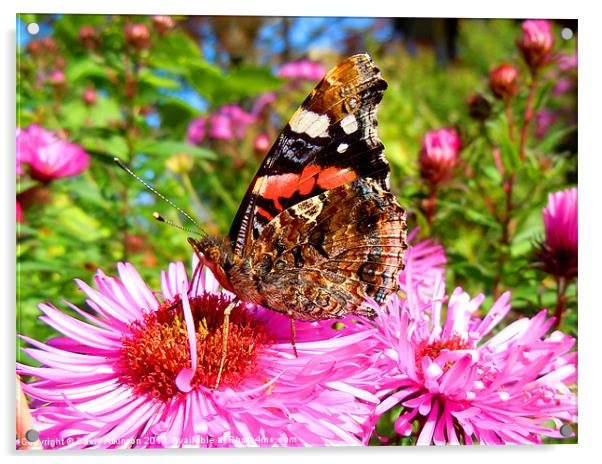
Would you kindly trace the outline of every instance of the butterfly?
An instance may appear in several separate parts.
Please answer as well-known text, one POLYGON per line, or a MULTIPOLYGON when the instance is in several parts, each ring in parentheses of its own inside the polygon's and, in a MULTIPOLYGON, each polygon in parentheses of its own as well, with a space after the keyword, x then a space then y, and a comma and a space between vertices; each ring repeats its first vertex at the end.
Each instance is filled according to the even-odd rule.
POLYGON ((311 321, 339 318, 351 314, 375 318, 375 308, 364 304, 369 297, 382 306, 390 295, 398 290, 398 274, 403 268, 407 229, 405 212, 390 190, 390 168, 384 153, 384 146, 378 137, 376 112, 387 85, 369 54, 358 54, 348 58, 327 73, 293 115, 266 156, 243 199, 227 237, 204 236, 187 239, 197 254, 211 270, 221 285, 236 296, 224 315, 224 347, 217 388, 227 354, 228 316, 238 301, 257 304, 290 317, 294 350, 294 320, 311 321))

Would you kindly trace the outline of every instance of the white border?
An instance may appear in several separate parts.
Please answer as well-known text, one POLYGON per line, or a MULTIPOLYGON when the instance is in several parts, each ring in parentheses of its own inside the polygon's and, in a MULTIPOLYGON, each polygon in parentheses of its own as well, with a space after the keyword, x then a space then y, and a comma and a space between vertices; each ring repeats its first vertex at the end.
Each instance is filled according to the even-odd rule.
POLYGON ((5 453, 9 458, 29 462, 60 459, 64 463, 78 462, 84 455, 93 462, 102 462, 109 457, 117 461, 128 462, 137 457, 149 464, 175 458, 198 462, 208 459, 223 462, 275 462, 304 461, 317 458, 336 459, 342 463, 371 460, 437 462, 450 460, 466 462, 493 463, 527 459, 548 463, 581 461, 599 449, 602 414, 599 397, 602 389, 601 369, 602 309, 598 296, 602 232, 600 217, 602 151, 600 121, 602 73, 600 62, 600 19, 594 2, 505 0, 494 2, 480 2, 468 0, 415 2, 386 0, 346 1, 303 0, 299 2, 228 0, 212 1, 172 0, 153 5, 147 0, 106 0, 102 3, 59 0, 22 0, 12 5, 2 4, 2 58, 3 70, 0 74, 3 106, 0 128, 5 141, 2 159, 4 163, 6 180, 3 184, 2 214, 5 219, 2 229, 2 255, 4 267, 1 294, 6 297, 2 308, 5 319, 5 349, 2 389, 7 413, 1 422, 5 453), (129 453, 87 452, 51 454, 14 452, 14 417, 11 413, 14 387, 14 256, 14 177, 15 81, 14 73, 15 53, 15 16, 17 12, 109 13, 120 14, 185 14, 331 16, 396 16, 558 18, 579 18, 579 145, 581 152, 579 167, 580 213, 580 240, 579 389, 579 445, 562 445, 550 447, 514 447, 445 449, 383 448, 358 449, 344 448, 289 450, 173 450, 129 453))

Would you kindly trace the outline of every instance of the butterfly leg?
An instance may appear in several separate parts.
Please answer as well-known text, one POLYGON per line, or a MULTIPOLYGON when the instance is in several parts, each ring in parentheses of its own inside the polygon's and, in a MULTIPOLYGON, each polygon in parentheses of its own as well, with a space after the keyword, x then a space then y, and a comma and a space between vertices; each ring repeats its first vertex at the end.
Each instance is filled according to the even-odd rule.
POLYGON ((289 314, 291 317, 291 342, 293 350, 295 357, 298 357, 298 353, 296 347, 296 332, 295 319, 291 316, 293 315, 289 314))
POLYGON ((228 306, 224 311, 223 330, 222 336, 223 340, 222 349, 222 356, 216 382, 214 389, 215 391, 219 387, 227 355, 228 338, 229 330, 229 318, 232 311, 238 303, 238 299, 234 299, 228 306))

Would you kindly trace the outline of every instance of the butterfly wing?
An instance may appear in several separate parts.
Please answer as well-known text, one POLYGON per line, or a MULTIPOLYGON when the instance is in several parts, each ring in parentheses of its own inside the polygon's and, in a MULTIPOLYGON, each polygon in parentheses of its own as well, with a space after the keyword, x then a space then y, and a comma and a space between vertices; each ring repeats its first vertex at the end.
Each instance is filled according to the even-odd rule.
POLYGON ((337 187, 358 178, 371 178, 383 189, 388 190, 390 169, 384 154, 384 148, 377 135, 376 111, 387 85, 368 53, 350 57, 331 70, 313 90, 285 127, 268 153, 251 184, 236 215, 229 234, 234 254, 245 256, 270 221, 287 208, 330 189, 337 187))
POLYGON ((375 180, 362 178, 324 192, 285 210, 266 226, 251 250, 251 275, 261 300, 256 302, 275 311, 291 315, 294 319, 311 320, 337 318, 349 313, 375 317, 374 309, 363 304, 368 297, 382 305, 387 297, 398 289, 398 275, 404 266, 403 257, 407 246, 405 212, 391 193, 383 190, 375 180))

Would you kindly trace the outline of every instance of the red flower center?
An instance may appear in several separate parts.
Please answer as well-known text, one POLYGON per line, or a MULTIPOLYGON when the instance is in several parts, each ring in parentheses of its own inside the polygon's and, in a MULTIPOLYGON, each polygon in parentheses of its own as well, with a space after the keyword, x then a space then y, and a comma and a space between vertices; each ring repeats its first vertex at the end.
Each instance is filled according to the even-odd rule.
MULTIPOLYGON (((166 301, 156 311, 146 314, 143 319, 132 323, 129 328, 130 332, 122 338, 122 346, 118 366, 122 382, 133 388, 136 393, 143 394, 165 401, 183 394, 176 386, 176 377, 182 369, 191 367, 190 344, 180 298, 173 301, 166 301)), ((223 340, 222 336, 224 312, 230 301, 225 295, 205 293, 189 300, 195 326, 198 361, 196 372, 192 382, 192 388, 202 385, 209 388, 214 388, 219 370, 222 354, 223 340)), ((267 328, 264 324, 255 320, 240 304, 230 314, 227 355, 221 380, 220 386, 235 386, 257 370, 257 360, 262 351, 271 341, 267 328)))
MULTIPOLYGON (((421 342, 415 354, 415 360, 417 371, 420 377, 423 377, 422 359, 427 355, 431 360, 435 360, 443 350, 447 350, 451 351, 467 349, 469 348, 468 344, 458 335, 454 335, 446 340, 436 340, 429 343, 426 340, 421 342)), ((443 369, 445 371, 452 367, 453 362, 447 362, 443 369)))

